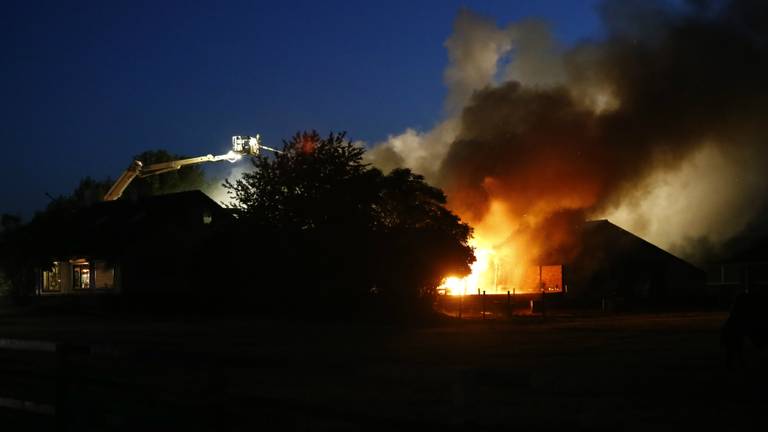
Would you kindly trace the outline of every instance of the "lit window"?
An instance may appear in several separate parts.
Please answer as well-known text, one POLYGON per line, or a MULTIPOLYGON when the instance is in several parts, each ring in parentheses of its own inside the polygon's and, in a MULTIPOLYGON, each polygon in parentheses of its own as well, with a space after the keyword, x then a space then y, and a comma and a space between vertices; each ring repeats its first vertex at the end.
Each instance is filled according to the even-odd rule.
POLYGON ((44 270, 42 273, 42 292, 57 292, 61 291, 61 266, 59 262, 54 262, 50 270, 44 270))
POLYGON ((92 274, 90 264, 85 260, 79 260, 75 263, 73 263, 73 289, 91 289, 91 276, 92 274))

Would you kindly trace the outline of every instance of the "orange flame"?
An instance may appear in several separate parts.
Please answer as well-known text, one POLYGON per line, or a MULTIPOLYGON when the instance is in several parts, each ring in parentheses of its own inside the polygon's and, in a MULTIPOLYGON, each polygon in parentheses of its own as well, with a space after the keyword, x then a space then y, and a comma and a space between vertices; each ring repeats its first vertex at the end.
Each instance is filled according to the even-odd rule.
POLYGON ((542 266, 535 258, 545 245, 537 244, 543 239, 535 239, 521 234, 520 227, 539 222, 531 215, 525 215, 521 218, 513 218, 505 202, 498 200, 492 202, 488 211, 480 221, 474 224, 474 235, 470 242, 475 251, 476 260, 470 267, 470 274, 464 277, 450 275, 445 278, 439 288, 449 295, 496 294, 517 293, 535 293, 543 291, 561 291, 563 286, 562 270, 559 265, 542 266))

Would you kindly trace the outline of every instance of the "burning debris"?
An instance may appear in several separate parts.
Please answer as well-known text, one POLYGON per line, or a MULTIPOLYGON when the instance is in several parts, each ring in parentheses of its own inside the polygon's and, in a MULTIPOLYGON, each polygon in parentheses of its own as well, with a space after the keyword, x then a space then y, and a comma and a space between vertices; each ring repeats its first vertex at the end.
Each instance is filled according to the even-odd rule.
POLYGON ((600 8, 607 36, 568 48, 558 46, 544 24, 531 21, 501 27, 468 11, 461 11, 446 46, 451 61, 444 78, 449 88, 446 119, 429 132, 408 131, 374 147, 368 159, 383 169, 406 165, 446 190, 451 208, 476 228, 473 242, 479 258, 470 277, 460 283, 469 286, 497 286, 500 267, 519 285, 530 265, 543 263, 552 250, 573 250, 573 228, 585 220, 606 217, 651 241, 673 251, 684 252, 694 240, 718 246, 744 228, 765 207, 768 130, 762 124, 768 102, 768 7, 764 2, 735 0, 726 2, 692 2, 675 8, 659 2, 604 2, 600 8))

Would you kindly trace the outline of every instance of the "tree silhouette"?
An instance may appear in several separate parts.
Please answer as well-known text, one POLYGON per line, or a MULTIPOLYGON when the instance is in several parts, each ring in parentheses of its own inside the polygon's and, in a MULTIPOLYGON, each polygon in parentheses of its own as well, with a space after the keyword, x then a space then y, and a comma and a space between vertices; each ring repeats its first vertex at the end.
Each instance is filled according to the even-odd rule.
POLYGON ((44 211, 36 213, 35 218, 47 218, 63 212, 71 212, 81 208, 88 207, 103 200, 103 197, 109 189, 113 183, 111 179, 97 180, 87 176, 82 178, 71 194, 59 196, 51 200, 47 205, 44 211))
POLYGON ((268 252, 278 264, 272 267, 272 274, 285 291, 298 291, 305 297, 344 306, 355 305, 374 298, 391 307, 406 309, 430 305, 441 278, 447 274, 467 274, 474 256, 467 242, 472 230, 445 207, 445 196, 440 190, 425 183, 424 178, 405 169, 394 170, 388 175, 363 163, 364 149, 348 141, 343 133, 322 138, 314 131, 297 134, 284 144, 283 152, 271 157, 254 157, 252 170, 233 183, 225 183, 234 199, 243 224, 251 227, 254 238, 276 233, 268 252))
POLYGON ((435 289, 447 274, 467 274, 474 257, 467 241, 471 234, 471 228, 445 207, 446 197, 440 189, 428 185, 422 176, 414 174, 409 169, 396 169, 382 179, 382 196, 375 208, 377 214, 376 221, 382 225, 381 230, 387 233, 388 252, 383 258, 387 264, 377 279, 385 286, 384 292, 395 296, 402 301, 413 301, 419 297, 430 298, 435 295, 435 289))
MULTIPOLYGON (((128 197, 133 199, 150 196, 183 191, 201 189, 206 185, 205 173, 201 165, 188 165, 177 170, 171 171, 157 175, 134 179, 123 194, 128 197)), ((137 155, 132 159, 142 162, 145 166, 158 163, 188 158, 185 156, 171 153, 163 149, 145 151, 137 155)))

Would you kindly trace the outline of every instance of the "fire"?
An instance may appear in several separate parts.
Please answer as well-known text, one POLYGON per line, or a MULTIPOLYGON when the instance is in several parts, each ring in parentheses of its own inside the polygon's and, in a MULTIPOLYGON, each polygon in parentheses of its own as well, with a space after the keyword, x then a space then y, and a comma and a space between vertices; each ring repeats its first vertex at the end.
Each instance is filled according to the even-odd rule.
POLYGON ((470 274, 464 277, 449 276, 445 278, 439 289, 445 290, 446 294, 455 295, 477 294, 482 292, 491 293, 506 292, 507 286, 506 280, 500 280, 500 271, 510 269, 513 260, 512 243, 506 240, 510 237, 515 228, 515 224, 507 217, 508 213, 503 202, 499 201, 493 203, 482 221, 474 224, 475 232, 470 244, 474 249, 476 261, 470 265, 470 274))
POLYGON ((452 295, 462 295, 466 294, 467 278, 460 278, 451 276, 446 278, 440 288, 445 289, 447 294, 452 295))
POLYGON ((536 255, 543 239, 537 239, 524 235, 519 227, 536 221, 530 217, 522 220, 512 216, 507 204, 499 200, 491 203, 489 210, 480 221, 474 223, 475 231, 470 243, 474 249, 476 261, 470 265, 470 274, 463 277, 448 275, 437 288, 449 295, 456 295, 524 293, 535 293, 543 291, 561 291, 563 286, 562 271, 559 265, 542 265, 536 261, 536 255))
POLYGON ((470 274, 462 278, 454 276, 446 277, 439 288, 445 290, 446 294, 453 295, 463 295, 475 293, 488 289, 487 284, 489 276, 493 274, 492 256, 494 255, 493 249, 475 248, 475 253, 476 261, 470 267, 471 271, 470 274))

